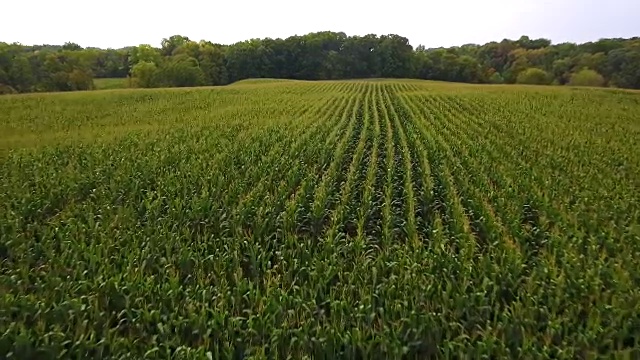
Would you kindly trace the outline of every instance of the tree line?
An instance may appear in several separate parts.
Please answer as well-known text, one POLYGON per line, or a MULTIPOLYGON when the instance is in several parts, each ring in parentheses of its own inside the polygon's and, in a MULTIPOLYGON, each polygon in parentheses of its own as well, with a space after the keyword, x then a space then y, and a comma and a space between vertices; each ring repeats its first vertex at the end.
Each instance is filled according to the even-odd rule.
POLYGON ((177 87, 207 85, 222 85, 249 78, 282 78, 308 80, 322 80, 368 78, 409 78, 474 83, 508 83, 601 86, 640 89, 640 38, 622 39, 603 39, 582 44, 569 43, 553 44, 547 39, 534 39, 524 36, 517 40, 505 40, 479 45, 474 44, 445 48, 412 47, 407 38, 397 35, 382 35, 348 36, 344 33, 327 31, 279 39, 253 39, 230 45, 217 44, 207 41, 193 41, 184 36, 176 35, 163 39, 159 48, 147 44, 120 49, 83 48, 76 44, 28 46, 0 42, 0 93, 88 90, 93 88, 93 78, 119 78, 130 77, 132 85, 138 87, 177 87))

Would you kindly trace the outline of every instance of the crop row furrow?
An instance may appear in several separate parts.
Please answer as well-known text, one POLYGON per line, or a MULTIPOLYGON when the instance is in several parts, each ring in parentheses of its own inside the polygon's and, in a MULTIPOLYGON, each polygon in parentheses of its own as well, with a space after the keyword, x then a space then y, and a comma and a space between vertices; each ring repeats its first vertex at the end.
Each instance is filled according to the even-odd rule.
MULTIPOLYGON (((508 264, 514 275, 519 274, 526 277, 525 287, 529 289, 528 294, 545 294, 551 291, 558 291, 558 288, 547 283, 549 275, 561 273, 568 274, 578 271, 596 277, 592 274, 611 271, 610 265, 605 263, 593 264, 584 261, 585 255, 591 258, 604 256, 592 237, 577 230, 576 222, 566 221, 566 210, 559 210, 552 205, 542 190, 529 180, 518 175, 515 169, 509 168, 509 164, 517 164, 520 160, 512 156, 513 162, 506 161, 506 166, 497 171, 519 181, 509 182, 509 186, 517 190, 509 198, 523 198, 522 210, 517 209, 504 217, 512 221, 519 232, 515 232, 525 256, 523 261, 517 260, 508 264), (521 262, 525 264, 523 273, 516 264, 521 262)), ((468 139, 470 135, 461 133, 468 130, 471 134, 482 132, 472 124, 460 127, 460 132, 454 136, 460 139, 467 139, 465 146, 472 147, 472 142, 468 139)), ((492 152, 488 157, 492 163, 505 163, 505 154, 510 153, 506 147, 500 156, 492 152)), ((486 150, 495 151, 502 148, 495 145, 500 140, 494 139, 491 143, 482 147, 486 150)), ((455 108, 451 111, 469 116, 469 111, 462 111, 455 108)), ((484 170, 495 177, 496 168, 484 170)), ((626 279, 630 275, 616 275, 626 279)), ((581 311, 589 311, 583 306, 581 311)), ((584 325, 578 318, 577 323, 584 325)), ((585 294, 586 289, 579 291, 585 294)), ((610 249, 608 254, 613 254, 610 249)), ((620 273, 619 267, 616 271, 620 273)))
MULTIPOLYGON (((405 127, 405 123, 411 121, 411 119, 403 118, 399 118, 398 111, 394 105, 394 102, 388 91, 385 91, 385 99, 388 105, 395 127, 395 131, 399 139, 403 163, 398 165, 404 173, 403 185, 402 186, 405 203, 405 213, 400 215, 401 218, 406 219, 406 226, 404 226, 405 234, 411 246, 418 247, 420 242, 416 220, 416 200, 414 192, 414 180, 413 159, 417 155, 411 153, 416 151, 409 147, 405 127)), ((391 88, 391 91, 398 91, 395 88, 391 88)))
MULTIPOLYGON (((469 114, 459 114, 451 111, 447 101, 437 98, 433 99, 442 110, 441 117, 435 117, 443 121, 433 124, 439 126, 439 131, 446 137, 448 142, 455 145, 451 147, 458 162, 458 171, 455 176, 458 188, 463 192, 462 198, 475 234, 480 240, 480 246, 486 250, 487 246, 500 248, 506 245, 514 249, 514 245, 511 235, 495 231, 487 231, 488 227, 495 229, 503 229, 491 206, 487 207, 488 203, 483 190, 487 191, 488 187, 474 185, 470 187, 469 182, 477 178, 482 174, 474 156, 469 150, 475 150, 474 143, 463 130, 469 124, 465 117, 469 114)), ((483 140, 475 140, 479 142, 483 140)))
MULTIPOLYGON (((281 163, 290 156, 294 156, 306 145, 306 141, 314 135, 317 128, 318 130, 323 123, 316 121, 315 116, 322 116, 324 112, 331 111, 336 105, 335 98, 327 97, 321 102, 314 103, 313 106, 306 106, 299 112, 292 115, 286 123, 282 124, 275 130, 279 138, 275 139, 266 139, 271 145, 269 151, 264 153, 258 152, 256 154, 258 163, 265 161, 277 161, 281 163), (293 141, 291 144, 287 141, 293 141)), ((256 174, 260 176, 264 176, 262 167, 256 166, 245 167, 243 162, 243 167, 241 168, 246 176, 250 178, 256 174)), ((270 165, 265 167, 269 175, 282 173, 280 167, 270 165)))
MULTIPOLYGON (((528 259, 532 260, 539 256, 542 245, 549 249, 548 239, 550 222, 545 214, 556 215, 558 220, 565 218, 564 212, 555 210, 552 206, 545 205, 548 201, 540 188, 534 183, 529 182, 528 189, 524 188, 518 183, 501 177, 505 176, 515 179, 522 177, 516 174, 517 169, 509 168, 509 164, 517 164, 521 160, 505 147, 501 146, 501 141, 493 135, 487 135, 490 146, 483 146, 479 152, 484 152, 493 163, 498 159, 505 159, 505 155, 509 160, 501 172, 495 172, 495 169, 485 168, 485 173, 489 174, 495 184, 503 184, 499 190, 512 189, 516 192, 510 192, 509 198, 522 198, 522 209, 513 208, 512 204, 505 204, 513 209, 509 211, 504 211, 503 216, 511 226, 513 237, 519 240, 521 247, 534 256, 528 259)), ((466 128, 474 132, 481 132, 476 126, 480 126, 473 116, 474 112, 465 111, 471 120, 466 128)), ((572 223, 568 221, 563 227, 572 223)))
POLYGON ((346 173, 346 180, 340 183, 341 190, 337 202, 337 204, 330 216, 330 225, 326 235, 327 240, 333 240, 340 232, 351 238, 355 237, 357 228, 355 223, 347 221, 347 217, 354 209, 353 203, 359 204, 353 200, 354 194, 357 189, 356 185, 361 177, 361 163, 367 140, 370 123, 366 111, 368 107, 371 87, 367 86, 367 92, 365 96, 364 103, 365 113, 363 118, 360 112, 352 114, 361 125, 362 129, 359 131, 357 144, 348 169, 346 173))
POLYGON ((348 127, 339 141, 332 155, 333 159, 324 173, 323 172, 321 183, 317 186, 311 206, 310 213, 312 233, 317 236, 321 234, 325 227, 328 220, 329 211, 331 211, 331 205, 336 200, 332 198, 336 196, 334 192, 339 184, 337 179, 341 177, 339 173, 343 166, 345 153, 353 142, 353 133, 358 131, 357 116, 360 106, 361 98, 366 90, 366 86, 361 85, 351 96, 349 105, 342 115, 343 119, 350 119, 348 127))
POLYGON ((388 112, 384 98, 384 84, 382 84, 378 92, 378 109, 385 125, 385 147, 386 145, 384 168, 385 179, 384 186, 384 199, 382 211, 382 222, 381 226, 382 232, 382 241, 385 246, 389 246, 394 239, 395 235, 393 220, 394 218, 394 210, 400 203, 401 199, 396 198, 395 184, 394 180, 396 168, 394 141, 394 134, 392 124, 389 118, 388 112))
POLYGON ((333 146, 337 140, 340 133, 344 131, 348 124, 347 118, 339 115, 344 113, 348 107, 350 101, 348 97, 343 97, 337 109, 324 119, 318 119, 322 122, 328 122, 332 124, 331 120, 340 120, 336 125, 327 127, 332 130, 325 138, 324 146, 320 147, 310 147, 308 158, 309 163, 301 159, 300 164, 307 166, 307 171, 299 187, 290 196, 284 206, 284 212, 280 216, 284 231, 288 233, 299 233, 297 234, 309 233, 310 219, 305 214, 310 212, 310 205, 312 201, 313 192, 320 177, 317 168, 321 169, 325 167, 330 159, 329 155, 334 151, 333 146))
MULTIPOLYGON (((528 144, 520 135, 513 133, 514 130, 499 120, 491 121, 492 128, 487 130, 489 137, 495 137, 494 132, 506 133, 510 135, 497 144, 497 148, 510 155, 510 160, 508 164, 517 166, 512 172, 514 177, 519 178, 525 176, 530 177, 535 190, 547 199, 537 202, 548 203, 545 211, 553 218, 557 219, 577 232, 586 233, 582 240, 587 240, 591 236, 601 236, 603 230, 611 233, 605 236, 610 237, 618 237, 622 235, 618 230, 622 231, 629 223, 633 223, 633 218, 626 216, 613 219, 620 224, 614 227, 608 226, 612 219, 605 217, 592 218, 588 217, 581 219, 578 209, 567 207, 571 200, 559 196, 557 189, 560 185, 555 181, 548 180, 558 178, 556 167, 549 164, 542 164, 544 157, 523 151, 514 154, 507 150, 522 148, 523 144, 528 144)), ((462 102, 458 101, 465 112, 469 109, 480 111, 484 109, 483 105, 472 101, 462 102)), ((620 186, 624 187, 626 182, 620 181, 610 185, 602 183, 600 189, 610 189, 620 186)), ((477 116, 474 120, 478 127, 486 127, 487 122, 477 116)), ((597 168, 593 170, 599 174, 611 172, 605 168, 597 168)), ((561 185, 565 187, 573 187, 573 185, 561 185)), ((610 247, 618 246, 611 243, 610 247)), ((612 249, 609 253, 617 252, 612 249)), ((633 214, 633 209, 628 212, 633 214)), ((607 203, 600 201, 603 205, 607 203)), ((505 114, 501 116, 509 116, 505 114)))
MULTIPOLYGON (((332 129, 331 122, 326 122, 325 118, 334 119, 333 114, 340 110, 338 101, 327 99, 331 106, 317 107, 308 118, 300 118, 312 123, 307 125, 305 121, 300 121, 302 133, 292 138, 297 140, 286 156, 279 156, 275 158, 276 162, 259 168, 267 170, 267 174, 260 174, 257 183, 235 208, 240 219, 240 223, 252 226, 256 211, 271 212, 279 214, 286 199, 302 179, 301 171, 309 169, 307 161, 314 161, 305 156, 315 150, 308 146, 309 141, 314 143, 323 138, 332 129), (278 202, 272 206, 266 206, 265 199, 269 199, 278 202), (318 121, 319 118, 325 121, 318 121), (282 170, 288 167, 287 171, 282 170)), ((262 219, 268 219, 266 212, 262 219)))
POLYGON ((483 256, 492 262, 487 267, 499 266, 513 276, 508 277, 501 275, 504 273, 490 271, 493 281, 501 286, 491 291, 496 291, 495 300, 495 306, 502 307, 509 306, 517 297, 522 295, 523 288, 520 280, 531 268, 529 261, 539 259, 529 254, 523 254, 513 240, 513 235, 508 233, 487 199, 486 194, 489 190, 486 183, 478 183, 478 178, 482 178, 480 168, 475 162, 476 158, 472 152, 475 148, 474 143, 463 130, 468 126, 466 118, 467 114, 463 114, 451 111, 450 106, 446 101, 437 97, 433 97, 431 106, 441 108, 440 116, 434 117, 432 124, 435 128, 446 140, 455 157, 459 162, 455 168, 454 181, 474 235, 477 239, 476 243, 479 259, 483 256))
POLYGON ((339 120, 339 124, 333 128, 331 133, 327 136, 324 147, 320 148, 312 147, 311 162, 315 165, 311 166, 311 171, 305 179, 304 186, 300 187, 295 195, 295 199, 287 203, 287 222, 290 223, 290 230, 299 235, 311 235, 315 232, 314 221, 312 214, 314 202, 320 186, 328 186, 322 184, 326 179, 325 169, 333 167, 335 151, 335 144, 340 142, 341 136, 348 131, 352 123, 352 118, 344 115, 353 107, 354 95, 349 97, 344 97, 339 110, 334 113, 334 117, 339 120), (289 217, 293 215, 293 220, 289 217))
MULTIPOLYGON (((454 245, 459 250, 473 248, 473 236, 471 232, 470 222, 466 215, 465 210, 455 188, 449 167, 455 164, 455 160, 451 153, 450 146, 433 127, 433 122, 417 121, 419 132, 422 142, 428 146, 427 153, 429 157, 428 161, 431 165, 431 170, 433 174, 433 192, 432 211, 439 212, 448 228, 449 236, 458 236, 462 240, 454 245)), ((433 121, 432 116, 433 108, 429 106, 423 107, 412 103, 410 100, 406 102, 414 113, 425 119, 433 121)), ((465 253, 470 256, 468 251, 465 253)))
POLYGON ((411 166, 412 170, 412 182, 414 185, 414 194, 416 203, 414 211, 417 231, 423 239, 427 239, 431 231, 432 223, 434 216, 434 208, 433 204, 434 198, 434 187, 429 160, 429 156, 422 139, 416 128, 418 119, 413 107, 409 106, 407 102, 399 89, 395 89, 396 90, 392 100, 395 104, 396 112, 404 119, 403 123, 408 140, 409 150, 413 153, 411 166))
POLYGON ((367 234, 372 235, 371 229, 375 227, 371 222, 372 213, 377 209, 379 204, 373 203, 374 199, 374 194, 376 186, 376 169, 378 165, 379 150, 380 144, 380 123, 378 114, 376 110, 377 92, 379 85, 376 84, 371 86, 371 93, 368 99, 366 120, 374 125, 369 127, 370 135, 368 139, 371 144, 365 148, 370 149, 367 159, 366 178, 362 188, 362 195, 360 201, 360 206, 358 212, 357 233, 359 238, 365 238, 367 234))

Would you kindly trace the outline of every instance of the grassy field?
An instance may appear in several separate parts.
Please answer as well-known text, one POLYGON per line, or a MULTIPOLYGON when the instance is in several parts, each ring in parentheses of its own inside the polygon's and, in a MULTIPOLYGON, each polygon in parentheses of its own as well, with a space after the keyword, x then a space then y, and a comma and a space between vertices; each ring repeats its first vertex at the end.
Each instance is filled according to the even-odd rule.
POLYGON ((402 357, 589 358, 600 355, 631 359, 640 357, 640 93, 544 87, 482 86, 411 81, 273 82, 263 80, 215 88, 137 90, 0 96, 0 358, 163 358, 186 359, 229 358, 357 358, 402 357))
POLYGON ((95 78, 94 81, 94 85, 97 90, 120 89, 125 89, 130 87, 129 80, 128 78, 95 78))

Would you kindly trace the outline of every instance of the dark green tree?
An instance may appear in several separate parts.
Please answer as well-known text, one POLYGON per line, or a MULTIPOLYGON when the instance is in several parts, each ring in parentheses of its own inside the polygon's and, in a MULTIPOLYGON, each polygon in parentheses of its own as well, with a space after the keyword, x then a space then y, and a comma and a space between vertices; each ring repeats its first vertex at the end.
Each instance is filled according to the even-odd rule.
POLYGON ((639 41, 626 47, 614 50, 609 53, 607 59, 607 65, 608 71, 611 77, 611 81, 613 85, 618 87, 640 89, 640 41, 639 41))
POLYGON ((179 87, 200 86, 205 84, 205 74, 199 66, 197 59, 191 57, 185 54, 181 54, 172 57, 163 63, 159 68, 157 73, 158 85, 166 87, 179 87))
POLYGON ((190 39, 187 37, 179 35, 174 35, 170 37, 162 39, 161 44, 161 52, 163 56, 169 56, 173 55, 173 51, 181 47, 186 43, 190 42, 190 39))

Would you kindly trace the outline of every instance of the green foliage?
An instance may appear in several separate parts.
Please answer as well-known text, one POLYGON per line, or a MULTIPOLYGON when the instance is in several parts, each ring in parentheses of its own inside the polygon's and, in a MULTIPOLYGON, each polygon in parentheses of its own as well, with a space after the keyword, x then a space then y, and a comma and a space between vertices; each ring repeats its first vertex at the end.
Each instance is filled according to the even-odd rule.
POLYGON ((252 39, 231 45, 216 44, 206 41, 195 42, 184 36, 176 35, 163 39, 160 49, 147 44, 121 49, 82 48, 77 44, 29 46, 0 43, 0 83, 7 84, 20 92, 70 90, 75 89, 68 81, 74 68, 99 78, 125 78, 133 74, 133 67, 142 62, 155 64, 158 71, 157 78, 146 85, 167 87, 205 85, 223 85, 249 78, 273 78, 311 80, 383 78, 407 78, 474 83, 517 83, 520 75, 528 69, 536 68, 549 73, 545 84, 564 85, 569 83, 572 75, 587 67, 602 75, 605 83, 626 88, 640 88, 640 39, 606 39, 579 45, 571 43, 553 44, 547 39, 532 39, 524 35, 517 40, 503 40, 482 45, 472 44, 447 48, 428 49, 423 46, 412 47, 407 38, 395 34, 383 35, 348 36, 341 32, 325 31, 275 39, 252 39))
MULTIPOLYGON (((282 359, 475 358, 498 359, 579 358, 638 358, 639 318, 640 215, 639 94, 625 91, 466 85, 415 81, 261 81, 244 81, 236 86, 199 89, 148 89, 0 97, 0 359, 210 359, 267 358, 282 359)), ((154 63, 140 62, 134 72, 144 67, 156 69, 154 63)))
POLYGON ((157 71, 157 80, 160 86, 169 87, 184 87, 204 85, 205 83, 205 75, 201 68, 200 68, 197 60, 185 54, 181 54, 173 57, 169 60, 164 62, 157 71))
POLYGON ((155 63, 142 61, 133 66, 132 73, 133 85, 136 87, 143 87, 147 88, 154 87, 183 87, 204 85, 206 76, 201 69, 196 59, 190 57, 185 54, 175 56, 164 62, 158 67, 155 63))
POLYGON ((560 84, 565 84, 569 82, 573 66, 571 58, 563 58, 555 61, 552 66, 552 73, 554 77, 558 82, 560 84))
POLYGON ((123 49, 118 50, 110 49, 105 50, 84 50, 91 55, 89 61, 90 62, 92 71, 97 78, 124 78, 128 76, 130 71, 129 56, 129 50, 123 49))
POLYGON ((456 75, 454 78, 455 81, 474 83, 483 82, 482 75, 482 68, 475 58, 467 55, 463 55, 458 58, 457 63, 456 75))
POLYGON ((492 84, 500 84, 504 83, 504 80, 500 74, 501 73, 495 72, 489 77, 489 81, 488 82, 492 84))
POLYGON ((132 67, 131 73, 134 86, 139 87, 144 87, 149 88, 158 86, 159 82, 158 76, 158 69, 155 63, 151 62, 144 61, 140 61, 132 67))
POLYGON ((509 63, 505 72, 505 77, 509 83, 514 83, 516 78, 516 81, 519 74, 532 66, 527 55, 528 55, 528 51, 521 48, 517 48, 509 53, 509 63))
POLYGON ((83 50, 83 48, 79 45, 75 43, 71 42, 67 42, 62 46, 62 50, 77 51, 83 50))
POLYGON ((570 86, 582 86, 597 87, 601 87, 605 85, 605 79, 597 72, 593 70, 587 69, 583 69, 576 73, 572 74, 569 83, 570 86))
POLYGON ((163 39, 161 43, 161 51, 162 55, 167 56, 175 55, 175 51, 191 42, 188 37, 183 36, 179 35, 174 35, 168 38, 163 39))
POLYGON ((609 53, 607 59, 607 67, 612 74, 611 80, 617 87, 640 89, 640 40, 638 40, 627 47, 614 50, 609 53))
POLYGON ((18 44, 10 44, 0 43, 0 83, 4 84, 19 92, 44 91, 63 91, 86 90, 91 89, 93 76, 90 65, 90 54, 79 50, 68 50, 61 48, 55 51, 49 50, 39 50, 32 52, 25 51, 25 47, 18 44))
POLYGON ((549 74, 542 69, 534 68, 529 68, 522 71, 518 74, 516 82, 519 84, 542 85, 546 85, 550 84, 551 80, 549 74))
POLYGON ((531 39, 527 36, 523 36, 516 42, 519 47, 528 50, 535 50, 547 48, 551 45, 551 41, 547 39, 531 39))
POLYGON ((225 54, 224 50, 221 46, 206 42, 202 42, 197 55, 198 57, 199 67, 202 69, 205 83, 212 85, 223 85, 228 83, 228 76, 227 69, 225 65, 225 54))
POLYGON ((31 91, 31 89, 34 85, 35 80, 34 79, 33 70, 31 65, 26 57, 22 56, 18 56, 13 59, 10 67, 7 71, 8 83, 13 85, 16 90, 20 92, 26 92, 31 91))
POLYGON ((412 76, 414 71, 412 67, 413 63, 412 64, 413 49, 407 38, 396 35, 390 35, 380 37, 380 43, 377 49, 381 68, 380 73, 381 77, 390 78, 408 78, 412 76))
POLYGON ((86 90, 92 90, 94 87, 92 74, 88 71, 78 70, 80 69, 73 69, 69 74, 68 78, 69 86, 71 91, 86 90))
POLYGON ((138 46, 133 48, 132 47, 129 59, 129 63, 132 68, 139 63, 143 62, 152 63, 158 65, 162 61, 162 57, 159 50, 154 48, 147 44, 142 44, 138 46))

